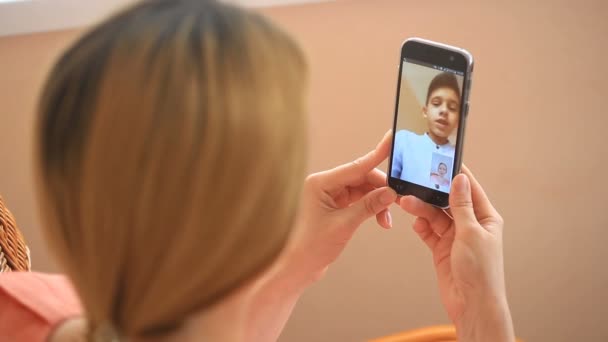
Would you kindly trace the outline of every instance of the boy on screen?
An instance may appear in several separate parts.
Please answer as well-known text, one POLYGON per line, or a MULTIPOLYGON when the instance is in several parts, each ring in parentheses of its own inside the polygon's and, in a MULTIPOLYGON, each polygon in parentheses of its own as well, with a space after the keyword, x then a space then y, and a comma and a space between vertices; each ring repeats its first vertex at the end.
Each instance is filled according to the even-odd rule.
MULTIPOLYGON (((429 85, 425 104, 422 109, 423 116, 426 120, 427 130, 424 134, 418 135, 407 130, 400 130, 395 135, 395 140, 391 176, 416 184, 435 189, 436 185, 430 180, 429 175, 432 171, 431 166, 434 153, 443 155, 450 158, 454 158, 455 149, 454 142, 450 143, 449 138, 458 125, 460 110, 460 90, 458 81, 454 74, 447 72, 442 72, 433 78, 429 85)), ((449 192, 449 184, 441 186, 440 191, 449 192)))

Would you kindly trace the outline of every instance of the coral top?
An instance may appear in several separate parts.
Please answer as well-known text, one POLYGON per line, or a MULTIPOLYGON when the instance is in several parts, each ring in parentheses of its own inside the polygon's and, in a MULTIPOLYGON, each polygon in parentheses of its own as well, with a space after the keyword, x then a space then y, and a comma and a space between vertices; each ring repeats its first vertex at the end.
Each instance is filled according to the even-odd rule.
POLYGON ((9 272, 0 274, 0 341, 29 342, 45 341, 57 326, 65 320, 82 315, 83 311, 76 293, 70 282, 65 276, 46 274, 34 272, 9 272))

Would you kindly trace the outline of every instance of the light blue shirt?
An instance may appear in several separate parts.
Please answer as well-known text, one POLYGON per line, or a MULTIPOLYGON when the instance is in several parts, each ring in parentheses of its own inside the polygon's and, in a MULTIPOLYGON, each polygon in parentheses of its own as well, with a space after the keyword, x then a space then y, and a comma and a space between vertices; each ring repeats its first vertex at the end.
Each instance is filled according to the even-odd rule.
MULTIPOLYGON (((445 192, 449 192, 449 185, 445 186, 439 186, 433 183, 430 178, 433 166, 433 154, 438 154, 449 158, 453 161, 455 150, 454 146, 450 144, 438 145, 434 143, 428 134, 416 135, 415 133, 405 130, 401 130, 396 133, 395 138, 391 176, 397 178, 423 186, 445 192)), ((451 178, 451 169, 447 176, 451 178)))

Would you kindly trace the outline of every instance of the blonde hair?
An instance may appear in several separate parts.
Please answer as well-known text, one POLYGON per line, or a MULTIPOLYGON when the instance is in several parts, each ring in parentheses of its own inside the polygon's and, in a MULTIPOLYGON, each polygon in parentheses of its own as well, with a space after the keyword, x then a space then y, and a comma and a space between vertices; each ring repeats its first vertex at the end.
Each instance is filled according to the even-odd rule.
POLYGON ((305 61, 299 48, 287 35, 259 15, 213 1, 187 0, 144 1, 116 15, 91 30, 66 51, 54 67, 43 90, 39 111, 37 152, 41 205, 47 239, 76 286, 93 330, 109 323, 126 337, 158 336, 176 328, 189 314, 212 305, 269 266, 282 250, 292 227, 305 170, 305 61))

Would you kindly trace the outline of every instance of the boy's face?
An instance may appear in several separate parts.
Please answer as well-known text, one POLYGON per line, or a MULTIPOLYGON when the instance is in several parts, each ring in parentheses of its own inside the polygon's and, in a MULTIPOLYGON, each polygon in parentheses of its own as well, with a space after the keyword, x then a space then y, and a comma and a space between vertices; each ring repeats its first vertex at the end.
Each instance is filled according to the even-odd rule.
POLYGON ((431 94, 427 103, 423 108, 423 114, 426 119, 430 131, 435 135, 444 138, 448 138, 451 134, 458 124, 460 105, 460 100, 458 95, 452 88, 436 88, 431 94))

